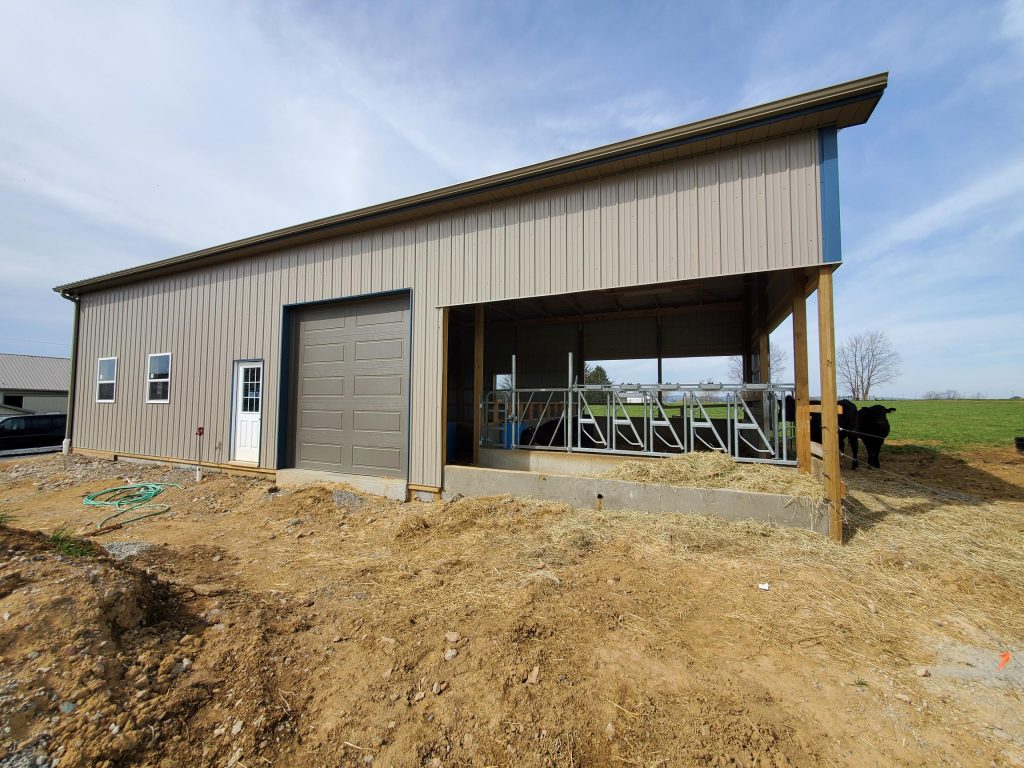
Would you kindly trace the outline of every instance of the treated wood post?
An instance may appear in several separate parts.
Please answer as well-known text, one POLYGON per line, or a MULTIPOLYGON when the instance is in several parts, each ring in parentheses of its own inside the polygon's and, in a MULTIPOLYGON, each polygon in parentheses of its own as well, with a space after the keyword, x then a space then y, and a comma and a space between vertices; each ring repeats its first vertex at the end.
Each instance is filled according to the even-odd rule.
POLYGON ((795 396, 796 405, 795 418, 796 449, 798 470, 802 473, 809 473, 811 469, 809 398, 806 299, 805 289, 806 279, 802 271, 794 274, 792 289, 792 315, 794 358, 795 396))
POLYGON ((838 435, 837 395, 832 274, 832 267, 819 267, 817 286, 818 303, 820 374, 822 407, 821 414, 825 493, 829 503, 829 537, 835 541, 843 542, 842 501, 842 483, 840 475, 840 461, 838 435))
POLYGON ((483 415, 482 410, 484 367, 484 305, 476 305, 475 310, 474 335, 474 376, 473 381, 474 403, 473 428, 473 453, 472 458, 473 464, 479 464, 479 453, 483 415))
POLYGON ((757 322, 758 344, 758 383, 765 384, 771 381, 770 341, 768 325, 767 292, 767 281, 759 274, 757 293, 757 322))

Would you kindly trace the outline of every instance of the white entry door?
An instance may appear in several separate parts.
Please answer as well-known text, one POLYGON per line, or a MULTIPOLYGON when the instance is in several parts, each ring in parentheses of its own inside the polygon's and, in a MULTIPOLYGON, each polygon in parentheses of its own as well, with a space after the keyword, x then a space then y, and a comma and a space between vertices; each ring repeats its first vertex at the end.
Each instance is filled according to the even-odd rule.
POLYGON ((234 441, 233 460, 238 461, 258 463, 260 455, 260 443, 262 404, 262 380, 263 366, 261 362, 236 362, 235 367, 235 390, 234 441))

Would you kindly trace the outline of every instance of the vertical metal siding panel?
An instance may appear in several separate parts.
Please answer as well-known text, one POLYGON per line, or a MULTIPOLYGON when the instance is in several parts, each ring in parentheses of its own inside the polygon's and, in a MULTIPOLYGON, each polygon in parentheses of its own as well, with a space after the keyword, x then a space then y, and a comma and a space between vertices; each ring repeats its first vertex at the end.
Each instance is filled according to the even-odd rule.
POLYGON ((699 219, 699 248, 698 271, 701 278, 721 273, 720 234, 717 165, 717 157, 714 154, 697 159, 697 168, 699 219))
POLYGON ((534 289, 536 294, 546 294, 551 292, 551 194, 542 194, 537 197, 534 206, 535 221, 534 232, 534 289))
POLYGON ((747 272, 767 269, 768 264, 767 247, 765 180, 764 171, 764 157, 761 145, 755 145, 743 149, 741 173, 742 177, 744 250, 741 270, 747 272))
POLYGON ((657 279, 662 282, 679 279, 678 225, 676 219, 676 163, 656 169, 657 235, 656 249, 657 253, 657 279))
POLYGON ((618 266, 620 258, 618 232, 618 205, 617 184, 615 180, 603 180, 600 184, 600 216, 599 235, 602 245, 602 258, 601 263, 603 280, 605 287, 612 287, 621 284, 618 266))
POLYGON ((566 202, 566 279, 565 290, 575 292, 583 289, 584 256, 583 249, 583 190, 578 187, 572 187, 565 190, 566 202))
POLYGON ((811 255, 813 264, 819 264, 824 262, 824 242, 825 238, 824 225, 822 218, 822 209, 825 203, 821 195, 821 176, 822 172, 820 148, 821 135, 819 131, 815 136, 812 149, 813 157, 813 174, 810 180, 814 187, 813 197, 814 203, 813 207, 815 212, 814 217, 816 237, 816 243, 811 255))
POLYGON ((637 257, 637 283, 651 283, 657 280, 656 234, 657 230, 656 218, 657 212, 655 201, 655 176, 653 170, 645 169, 637 173, 637 218, 638 224, 637 257))
POLYGON ((560 190, 550 197, 551 209, 550 223, 551 245, 550 274, 550 292, 559 293, 566 291, 567 253, 566 197, 564 192, 560 190))
POLYGON ((676 169, 678 243, 680 251, 680 267, 678 275, 681 279, 690 279, 699 275, 699 213, 697 183, 697 165, 691 158, 679 164, 676 169))
POLYGON ((798 160, 795 169, 801 188, 799 199, 799 215, 801 222, 800 230, 802 236, 797 265, 808 265, 820 263, 818 255, 821 239, 820 226, 821 222, 818 177, 819 156, 818 143, 819 137, 815 131, 805 134, 794 136, 789 139, 795 147, 798 160))
POLYGON ((793 137, 786 139, 787 163, 791 200, 790 212, 792 223, 792 261, 786 266, 794 266, 805 263, 807 231, 807 218, 804 214, 806 195, 802 170, 803 153, 801 145, 793 137))
POLYGON ((513 201, 503 205, 505 224, 503 228, 504 244, 502 263, 505 289, 501 298, 514 298, 523 295, 520 280, 519 261, 520 257, 519 244, 519 211, 517 202, 513 201))
POLYGON ((635 285, 638 281, 637 249, 639 234, 636 172, 629 172, 620 178, 618 194, 619 215, 618 220, 619 244, 619 277, 621 285, 635 285))
POLYGON ((478 211, 475 237, 476 243, 476 257, 478 269, 477 276, 477 302, 489 300, 494 295, 492 278, 491 237, 491 210, 487 207, 483 207, 478 211))
POLYGON ((590 290, 602 287, 604 283, 603 270, 603 254, 601 230, 601 186, 598 181, 585 184, 582 191, 583 217, 581 248, 581 268, 584 290, 590 290))
POLYGON ((766 170, 767 218, 769 262, 774 269, 791 264, 790 248, 791 232, 791 221, 789 213, 789 199, 787 157, 784 140, 775 140, 765 145, 766 170))
POLYGON ((536 221, 536 195, 520 200, 519 207, 519 280, 520 296, 532 296, 537 294, 535 265, 536 261, 536 241, 535 237, 536 221))
POLYGON ((733 149, 718 154, 718 168, 722 254, 722 271, 728 274, 740 271, 743 244, 741 227, 743 214, 741 192, 738 150, 733 149))
POLYGON ((505 272, 504 264, 505 258, 505 210, 499 205, 493 205, 491 209, 490 248, 490 266, 493 289, 490 295, 491 299, 500 299, 506 295, 505 272))
POLYGON ((74 446, 87 448, 94 447, 94 409, 88 401, 87 394, 91 392, 95 382, 93 357, 97 332, 93 309, 94 296, 88 294, 80 298, 79 331, 80 335, 75 394, 76 422, 74 426, 73 442, 74 446))
POLYGON ((453 271, 453 220, 451 216, 446 216, 439 220, 439 251, 438 262, 434 270, 438 284, 438 292, 435 304, 444 305, 450 304, 453 291, 452 281, 453 271))
POLYGON ((451 250, 451 272, 449 276, 450 287, 449 300, 454 304, 460 303, 466 300, 466 289, 465 228, 465 216, 461 213, 457 212, 451 215, 451 235, 452 239, 451 250))

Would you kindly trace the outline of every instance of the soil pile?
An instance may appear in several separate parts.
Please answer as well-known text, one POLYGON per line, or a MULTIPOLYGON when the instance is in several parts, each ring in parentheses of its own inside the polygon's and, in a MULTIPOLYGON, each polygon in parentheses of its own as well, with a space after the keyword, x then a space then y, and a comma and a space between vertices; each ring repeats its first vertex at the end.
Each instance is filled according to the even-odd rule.
MULTIPOLYGON (((0 711, 12 730, 0 735, 0 760, 43 757, 60 765, 418 766, 750 765, 1012 765, 1024 759, 1024 725, 1018 716, 1024 639, 1024 554, 1016 544, 1024 533, 1019 483, 1006 466, 963 462, 985 499, 930 487, 936 478, 848 472, 849 544, 841 548, 808 531, 690 516, 585 510, 505 496, 405 505, 329 485, 279 491, 266 481, 216 475, 165 493, 170 512, 96 539, 127 559, 115 562, 104 554, 70 558, 37 534, 4 531, 0 603, 0 711), (1013 662, 996 668, 1003 652, 1013 652, 1013 662)), ((160 482, 160 469, 100 463, 107 470, 68 486, 61 458, 33 459, 31 474, 14 476, 0 463, 0 503, 22 528, 89 530, 96 521, 80 497, 125 475, 160 482)), ((900 475, 923 464, 896 456, 886 466, 900 475)))

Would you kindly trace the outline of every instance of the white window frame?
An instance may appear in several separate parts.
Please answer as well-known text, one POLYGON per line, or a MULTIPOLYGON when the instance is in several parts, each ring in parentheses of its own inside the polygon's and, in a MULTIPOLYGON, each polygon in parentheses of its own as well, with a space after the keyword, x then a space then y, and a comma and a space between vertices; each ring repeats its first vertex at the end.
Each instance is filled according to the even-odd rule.
POLYGON ((97 359, 96 379, 95 402, 100 403, 112 403, 116 402, 117 383, 118 366, 119 368, 118 358, 116 357, 101 357, 97 359), (101 364, 106 361, 114 361, 114 378, 110 381, 102 381, 100 378, 100 370, 101 364), (101 384, 114 384, 114 396, 109 399, 101 399, 99 395, 99 388, 101 384))
POLYGON ((152 353, 147 355, 147 366, 145 382, 146 390, 146 398, 145 402, 148 404, 167 404, 170 400, 170 391, 172 375, 172 353, 168 352, 152 353), (168 371, 166 380, 162 379, 155 379, 151 378, 150 362, 153 357, 168 357, 168 363, 167 367, 168 371), (155 382, 163 382, 165 380, 167 384, 167 399, 150 399, 150 385, 155 382))

